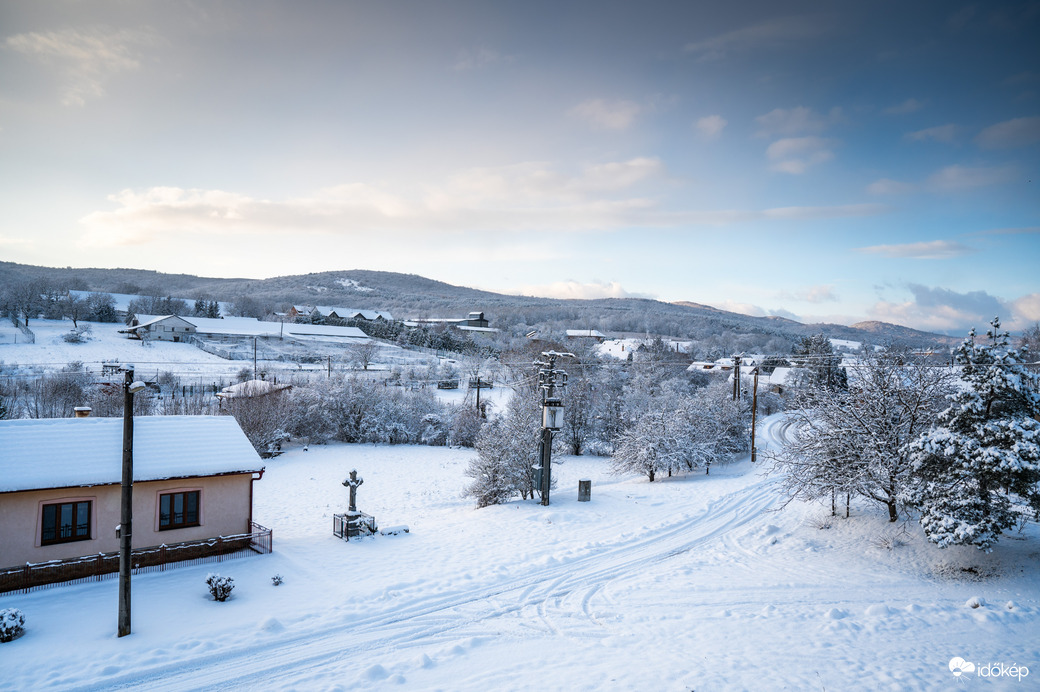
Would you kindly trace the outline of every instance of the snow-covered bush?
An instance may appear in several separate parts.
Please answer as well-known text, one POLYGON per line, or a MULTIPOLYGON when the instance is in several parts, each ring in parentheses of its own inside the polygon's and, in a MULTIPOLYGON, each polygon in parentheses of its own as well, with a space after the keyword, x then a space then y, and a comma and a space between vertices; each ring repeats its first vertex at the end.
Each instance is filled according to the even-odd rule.
POLYGON ((206 583, 214 600, 222 602, 228 600, 234 587, 234 582, 232 577, 224 577, 215 573, 207 575, 206 583))
POLYGON ((276 574, 271 578, 273 586, 280 586, 284 581, 284 577, 280 574, 276 574))
POLYGON ((0 642, 9 642, 21 635, 23 633, 25 620, 24 614, 19 610, 14 608, 0 609, 0 642))

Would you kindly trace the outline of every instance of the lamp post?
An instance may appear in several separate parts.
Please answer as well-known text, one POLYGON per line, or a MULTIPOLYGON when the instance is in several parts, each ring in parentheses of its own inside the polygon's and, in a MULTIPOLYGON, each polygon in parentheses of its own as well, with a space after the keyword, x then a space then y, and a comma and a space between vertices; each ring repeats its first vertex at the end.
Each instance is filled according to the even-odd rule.
POLYGON ((144 382, 134 380, 134 367, 127 364, 124 375, 124 411, 120 524, 118 530, 118 535, 120 540, 119 569, 118 637, 122 637, 131 634, 131 587, 132 509, 133 449, 133 395, 147 387, 144 382))
POLYGON ((541 354, 548 361, 536 361, 536 365, 543 366, 539 373, 539 384, 543 395, 542 428, 539 455, 539 464, 536 475, 539 485, 542 506, 548 506, 551 483, 551 450, 553 433, 561 428, 563 423, 563 406, 557 390, 566 386, 567 376, 566 371, 555 369, 557 357, 575 357, 574 354, 549 351, 541 354))

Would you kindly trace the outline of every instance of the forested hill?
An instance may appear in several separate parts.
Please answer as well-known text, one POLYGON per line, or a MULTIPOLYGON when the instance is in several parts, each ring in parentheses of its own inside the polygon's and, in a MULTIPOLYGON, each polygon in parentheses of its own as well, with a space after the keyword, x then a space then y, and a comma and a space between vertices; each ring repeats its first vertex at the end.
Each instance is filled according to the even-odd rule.
POLYGON ((201 277, 184 274, 168 274, 141 269, 55 268, 0 262, 0 294, 34 281, 50 290, 66 289, 224 301, 233 304, 239 313, 260 316, 299 304, 390 310, 396 317, 460 317, 471 311, 484 311, 494 327, 522 334, 528 330, 597 329, 608 334, 651 334, 699 340, 725 335, 727 341, 759 350, 775 351, 765 345, 772 338, 789 343, 806 335, 823 333, 830 337, 877 344, 900 343, 916 347, 954 344, 960 339, 878 322, 849 326, 830 324, 804 324, 782 317, 751 317, 692 302, 669 303, 646 299, 564 300, 502 294, 458 286, 411 274, 366 270, 350 270, 258 279, 201 277), (739 339, 742 334, 753 338, 739 339))

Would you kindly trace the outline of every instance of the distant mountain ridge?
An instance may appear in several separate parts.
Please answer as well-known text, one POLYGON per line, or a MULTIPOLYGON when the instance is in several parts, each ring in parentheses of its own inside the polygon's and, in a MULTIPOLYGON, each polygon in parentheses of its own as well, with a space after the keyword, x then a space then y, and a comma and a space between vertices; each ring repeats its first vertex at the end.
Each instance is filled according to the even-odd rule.
POLYGON ((852 326, 832 324, 805 324, 782 317, 752 317, 689 301, 670 303, 642 298, 566 300, 502 294, 450 284, 417 275, 373 270, 347 270, 283 276, 261 279, 200 277, 186 274, 170 274, 140 269, 56 268, 0 262, 0 288, 36 279, 72 289, 224 301, 253 300, 272 310, 302 304, 390 310, 397 318, 462 316, 473 310, 486 312, 494 324, 526 332, 530 326, 550 324, 554 327, 595 328, 608 333, 658 333, 678 337, 706 338, 715 333, 773 335, 795 340, 819 332, 833 338, 876 343, 900 342, 917 347, 958 344, 960 339, 880 322, 862 322, 852 326))

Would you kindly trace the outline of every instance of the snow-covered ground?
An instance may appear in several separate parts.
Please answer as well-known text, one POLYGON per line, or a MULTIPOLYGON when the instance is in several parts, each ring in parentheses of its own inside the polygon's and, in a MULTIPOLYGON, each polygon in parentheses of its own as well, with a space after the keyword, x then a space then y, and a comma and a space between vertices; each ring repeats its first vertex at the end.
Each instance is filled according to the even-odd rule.
MULTIPOLYGON (((1040 532, 1035 524, 1006 538, 988 555, 969 548, 941 551, 923 543, 915 526, 888 525, 877 513, 854 508, 852 519, 830 519, 819 505, 780 508, 774 481, 747 460, 701 474, 649 482, 640 477, 612 477, 605 459, 569 456, 555 470, 560 483, 549 507, 523 501, 477 510, 460 493, 472 451, 440 448, 334 445, 294 450, 269 462, 266 476, 256 484, 255 519, 274 530, 274 554, 138 576, 133 581, 133 635, 116 638, 116 580, 0 597, 0 607, 18 607, 28 617, 26 635, 0 647, 0 689, 27 689, 570 690, 836 690, 1035 689, 1040 675, 1040 532), (383 526, 407 524, 410 534, 344 542, 332 536, 332 514, 346 508, 347 490, 339 484, 354 467, 364 479, 357 503, 383 526), (235 578, 233 599, 225 603, 209 601, 203 580, 213 570, 235 578), (992 663, 1030 668, 1026 679, 979 676, 992 663), (955 656, 977 664, 976 672, 955 677, 948 665, 955 656), (576 502, 577 480, 593 480, 592 502, 576 502), (283 586, 271 585, 275 573, 285 576, 283 586)), ((784 429, 781 418, 766 419, 759 439, 774 442, 784 429)))
MULTIPOLYGON (((68 343, 64 338, 74 327, 69 320, 31 320, 30 327, 36 337, 35 343, 25 343, 25 335, 8 323, 0 328, 0 370, 11 371, 28 368, 51 372, 60 370, 72 362, 80 362, 88 372, 96 375, 101 372, 103 363, 134 364, 140 378, 157 380, 161 373, 170 372, 189 382, 202 380, 206 384, 233 377, 244 368, 252 369, 253 360, 228 360, 202 350, 189 343, 133 340, 118 332, 125 326, 117 323, 93 323, 80 321, 79 326, 90 326, 83 343, 68 343)), ((331 355, 336 372, 352 367, 349 347, 333 342, 314 339, 298 339, 296 347, 301 354, 317 355, 322 358, 321 363, 298 363, 263 359, 261 346, 258 368, 274 378, 285 379, 295 375, 319 375, 327 373, 326 354, 331 355)), ((439 359, 433 355, 404 349, 392 344, 378 341, 379 347, 367 377, 383 379, 392 365, 405 367, 410 366, 437 365, 439 359)))

